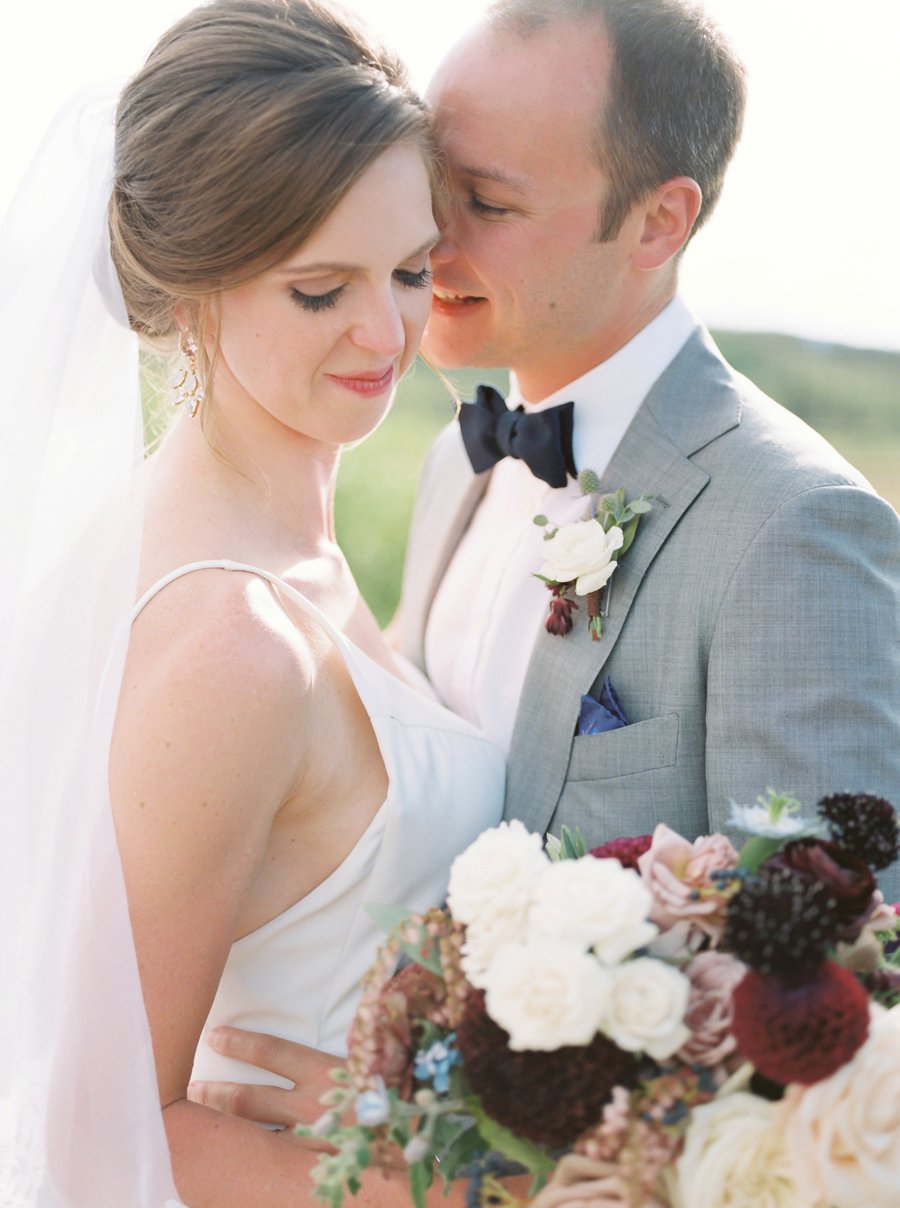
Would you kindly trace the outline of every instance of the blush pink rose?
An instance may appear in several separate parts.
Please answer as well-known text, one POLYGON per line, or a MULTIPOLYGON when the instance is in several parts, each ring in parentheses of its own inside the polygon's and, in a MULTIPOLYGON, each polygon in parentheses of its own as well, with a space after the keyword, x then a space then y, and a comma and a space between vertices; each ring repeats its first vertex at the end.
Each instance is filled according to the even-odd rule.
POLYGON ((718 943, 724 929, 727 894, 709 875, 715 871, 736 866, 738 853, 726 837, 720 834, 704 836, 690 842, 661 822, 655 829, 650 847, 637 861, 640 874, 653 896, 654 904, 649 916, 664 932, 682 921, 690 924, 689 946, 696 949, 705 937, 714 945, 718 943))
POLYGON ((696 1064, 708 1067, 718 1066, 735 1051, 736 1042, 731 1030, 733 1017, 733 992, 746 972, 746 966, 734 957, 723 953, 708 951, 696 955, 684 970, 691 984, 687 1010, 684 1021, 691 1032, 690 1038, 678 1052, 677 1056, 687 1064, 696 1064))

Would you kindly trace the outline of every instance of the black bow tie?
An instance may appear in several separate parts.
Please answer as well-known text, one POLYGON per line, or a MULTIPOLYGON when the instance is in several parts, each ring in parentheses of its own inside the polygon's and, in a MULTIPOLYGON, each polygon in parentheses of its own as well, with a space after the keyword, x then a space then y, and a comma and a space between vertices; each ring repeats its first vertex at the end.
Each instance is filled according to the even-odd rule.
POLYGON ((568 475, 574 478, 577 474, 572 449, 573 418, 574 402, 569 402, 538 412, 526 413, 522 407, 510 411, 501 393, 488 385, 478 385, 474 402, 460 406, 459 419, 462 437, 468 457, 476 474, 488 470, 506 456, 522 459, 534 475, 554 487, 565 487, 568 475))

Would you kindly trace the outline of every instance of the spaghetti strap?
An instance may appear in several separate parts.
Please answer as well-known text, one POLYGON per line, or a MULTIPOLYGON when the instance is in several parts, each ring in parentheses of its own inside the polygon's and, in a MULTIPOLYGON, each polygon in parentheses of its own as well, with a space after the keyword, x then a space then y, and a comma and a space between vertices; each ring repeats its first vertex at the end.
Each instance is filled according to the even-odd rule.
POLYGON ((216 569, 241 572, 256 575, 282 590, 309 616, 320 624, 337 645, 348 645, 348 640, 315 604, 282 578, 263 568, 226 559, 198 561, 186 564, 171 571, 154 583, 140 598, 135 605, 132 615, 132 623, 147 604, 170 583, 187 574, 195 571, 216 569))

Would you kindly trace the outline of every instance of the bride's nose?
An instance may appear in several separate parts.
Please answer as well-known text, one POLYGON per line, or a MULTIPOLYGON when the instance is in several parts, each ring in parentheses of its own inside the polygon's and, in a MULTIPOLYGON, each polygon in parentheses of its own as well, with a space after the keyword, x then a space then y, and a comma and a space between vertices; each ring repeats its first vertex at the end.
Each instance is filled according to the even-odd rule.
POLYGON ((404 348, 406 340, 403 317, 398 300, 393 289, 386 289, 370 299, 351 332, 351 337, 357 345, 392 358, 400 355, 404 348))

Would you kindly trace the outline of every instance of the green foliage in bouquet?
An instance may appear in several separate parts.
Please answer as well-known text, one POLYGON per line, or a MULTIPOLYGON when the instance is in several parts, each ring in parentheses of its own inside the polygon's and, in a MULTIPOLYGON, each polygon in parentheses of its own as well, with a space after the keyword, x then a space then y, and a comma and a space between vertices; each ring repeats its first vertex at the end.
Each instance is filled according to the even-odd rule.
POLYGON ((336 1085, 322 1100, 327 1112, 311 1127, 298 1127, 298 1134, 326 1139, 334 1151, 321 1155, 313 1171, 315 1195, 334 1208, 340 1208, 346 1192, 357 1193, 363 1172, 372 1165, 388 1170, 402 1165, 407 1170, 411 1200, 415 1208, 424 1208, 424 1197, 437 1173, 447 1186, 487 1151, 498 1153, 535 1175, 535 1190, 556 1165, 543 1149, 501 1125, 486 1113, 462 1070, 455 1026, 462 1021, 469 990, 459 963, 463 933, 446 911, 433 910, 421 917, 394 906, 372 906, 369 912, 391 932, 365 982, 363 998, 350 1034, 348 1068, 331 1071, 336 1085), (395 974, 394 966, 401 955, 410 961, 395 974))

